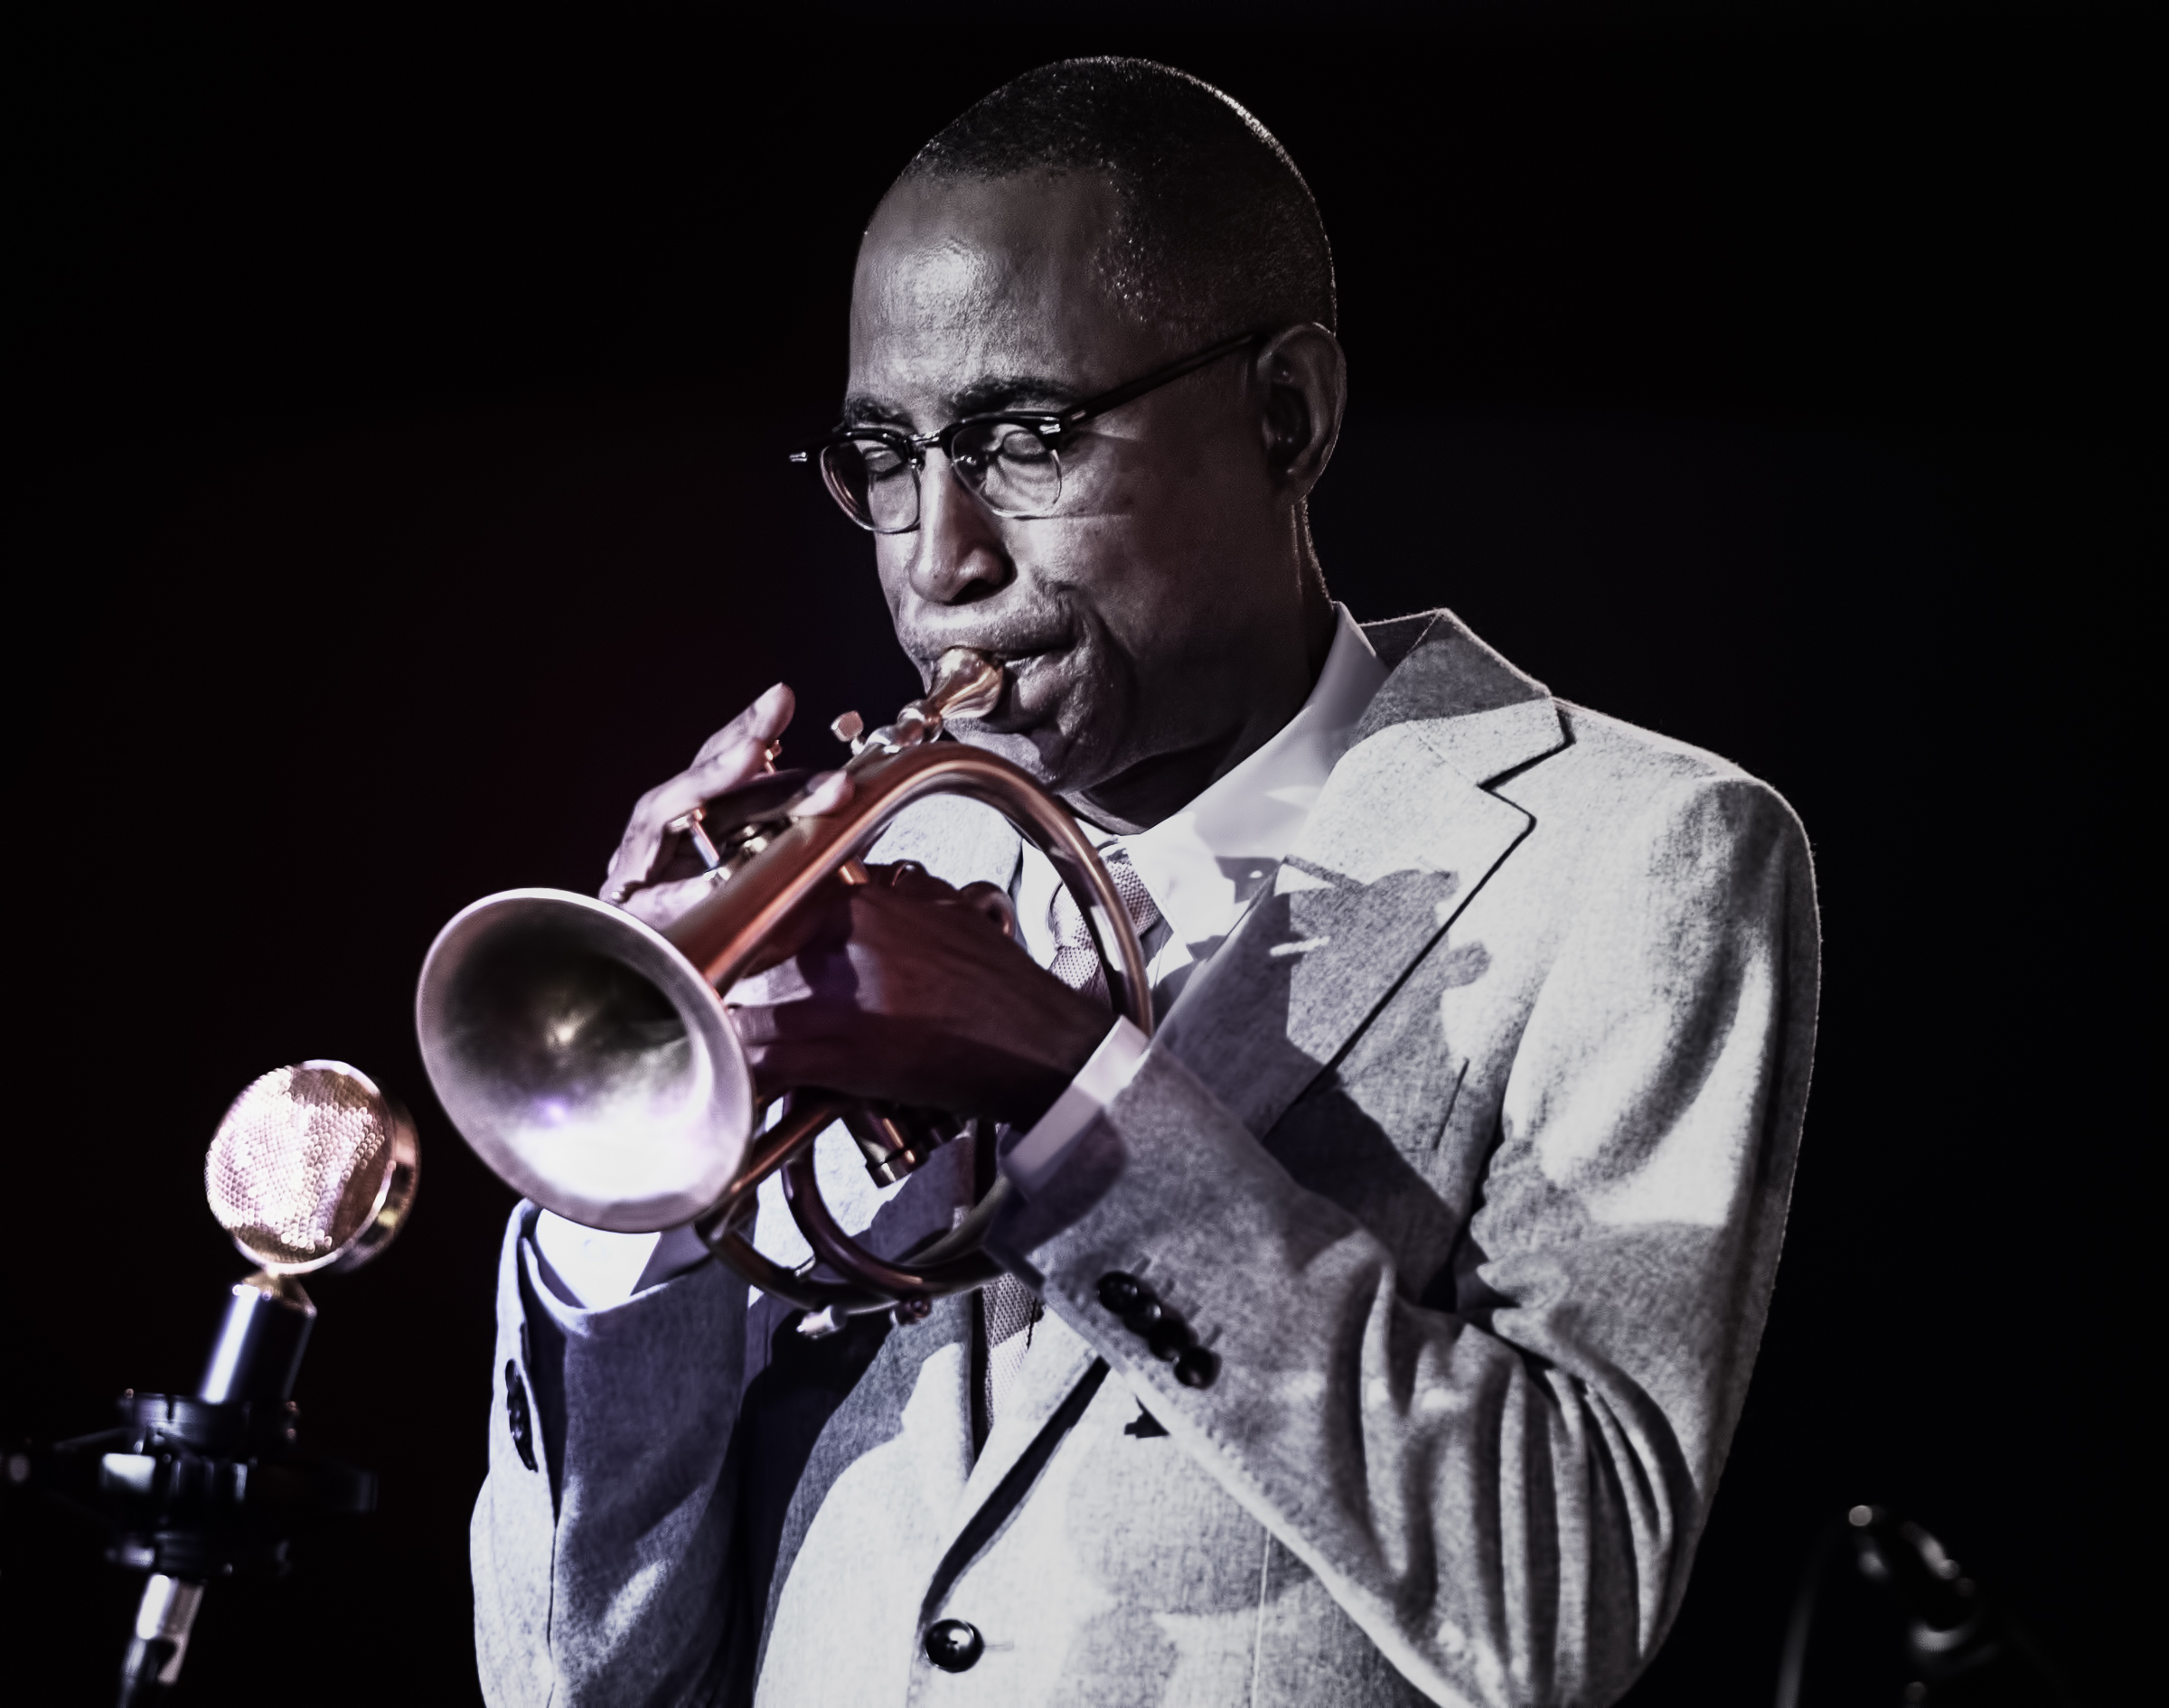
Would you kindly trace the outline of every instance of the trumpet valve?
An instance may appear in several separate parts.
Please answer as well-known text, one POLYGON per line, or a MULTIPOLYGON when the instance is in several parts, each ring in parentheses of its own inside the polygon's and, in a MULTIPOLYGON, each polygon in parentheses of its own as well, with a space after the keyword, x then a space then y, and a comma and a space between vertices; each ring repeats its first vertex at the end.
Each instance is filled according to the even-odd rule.
POLYGON ((724 865, 724 859, 705 827, 706 809, 698 806, 666 824, 665 831, 684 836, 707 871, 713 873, 724 865))
POLYGON ((850 745, 855 755, 863 745, 864 720, 856 710, 848 710, 833 720, 830 727, 831 734, 840 741, 850 745))

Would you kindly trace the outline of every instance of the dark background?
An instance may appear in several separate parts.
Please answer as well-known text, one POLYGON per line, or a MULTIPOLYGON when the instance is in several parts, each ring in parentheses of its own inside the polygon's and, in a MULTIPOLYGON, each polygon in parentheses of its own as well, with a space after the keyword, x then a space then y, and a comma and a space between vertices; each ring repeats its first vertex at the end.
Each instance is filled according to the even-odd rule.
MULTIPOLYGON (((1680 1621, 1637 1703, 1763 1700, 1800 1555, 1829 1514, 1872 1498, 1926 1522, 2101 1701, 2149 1676, 2141 1284, 2136 963, 2144 955, 2132 699, 2162 558, 2156 46, 2116 21, 2040 13, 1781 14, 1751 28, 1699 10, 1157 11, 805 6, 765 34, 664 11, 493 26, 131 13, 14 31, 10 408, 12 1131, 0 1438, 97 1429, 119 1389, 186 1387, 239 1261, 202 1207, 201 1151, 238 1087, 276 1064, 325 1054, 362 1064, 416 1109, 425 1178, 413 1225, 373 1268, 310 1284, 323 1315, 299 1389, 308 1438, 382 1473, 381 1513, 274 1585, 221 1588, 205 1607, 183 1696, 228 1702, 268 1684, 311 1703, 474 1698, 465 1524, 483 1469, 493 1267, 509 1195, 472 1159, 430 1100, 409 1032, 411 980, 437 926, 475 895, 521 882, 593 888, 630 802, 770 680, 791 680, 808 715, 792 756, 824 761, 829 717, 905 696, 863 542, 781 452, 826 425, 840 388, 850 260, 865 215, 917 143, 1003 76, 1070 52, 1147 52, 1224 85, 1280 136, 1310 179, 1336 245, 1354 402, 1315 524, 1334 592, 1371 618, 1443 602, 1562 695, 1719 750, 1781 788, 1814 836, 1827 933, 1823 1032, 1788 1250, 1754 1389, 1680 1621)), ((0 1519, 0 1692, 20 1701, 105 1700, 136 1590, 77 1523, 18 1506, 0 1519)), ((1873 1619, 1837 1596, 1821 1700, 1875 1701, 1873 1619)))

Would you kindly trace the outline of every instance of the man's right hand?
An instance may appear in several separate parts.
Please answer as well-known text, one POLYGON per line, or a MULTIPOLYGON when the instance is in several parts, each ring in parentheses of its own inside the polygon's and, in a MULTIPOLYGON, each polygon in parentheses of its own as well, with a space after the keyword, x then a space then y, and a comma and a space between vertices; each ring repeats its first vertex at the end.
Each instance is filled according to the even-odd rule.
MULTIPOLYGON (((1023 953, 974 901, 922 871, 887 872, 878 884, 824 883, 765 938, 746 980, 728 993, 733 1018, 764 1095, 801 1084, 1030 1124, 1074 1076, 1109 1028, 1105 1005, 1068 988, 1023 953), (795 976, 765 976, 784 961, 795 962, 795 976)), ((775 744, 792 718, 794 699, 780 683, 704 744, 691 766, 641 797, 610 868, 606 898, 631 882, 644 884, 620 905, 650 925, 663 930, 715 891, 708 875, 645 885, 662 855, 669 824, 705 802, 769 771, 775 744)), ((794 814, 813 817, 848 804, 852 785, 847 773, 817 777, 794 814)))
MULTIPOLYGON (((664 928, 711 891, 707 877, 645 887, 644 880, 659 861, 668 824, 710 798, 773 769, 775 746, 793 718, 795 699, 788 686, 778 683, 703 743, 689 768, 641 796, 610 863, 599 896, 609 901, 627 885, 643 884, 620 906, 653 927, 664 928)), ((689 1223, 655 1234, 619 1234, 577 1226, 545 1210, 537 1222, 536 1241, 545 1261, 544 1277, 569 1305, 591 1309, 613 1306, 702 1262, 709 1253, 689 1223)))
MULTIPOLYGON (((641 796, 609 867, 600 895, 609 900, 628 885, 643 884, 658 861, 668 825, 706 801, 772 769, 775 745, 793 718, 795 701, 791 689, 780 683, 769 689, 732 721, 706 739, 690 767, 641 796)), ((627 911, 657 929, 664 929, 712 890, 706 876, 640 887, 622 904, 627 911)), ((822 779, 802 811, 812 812, 832 811, 849 799, 849 782, 839 773, 822 779)))

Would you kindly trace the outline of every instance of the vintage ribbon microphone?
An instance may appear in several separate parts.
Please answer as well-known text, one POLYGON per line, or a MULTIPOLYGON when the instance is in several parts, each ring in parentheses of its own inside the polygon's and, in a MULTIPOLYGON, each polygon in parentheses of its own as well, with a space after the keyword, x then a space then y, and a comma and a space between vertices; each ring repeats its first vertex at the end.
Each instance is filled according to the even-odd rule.
POLYGON ((284 1567, 288 1531, 312 1517, 374 1509, 374 1475, 297 1450, 297 1409, 289 1397, 317 1313, 298 1276, 355 1268, 380 1253, 404 1223, 415 1197, 419 1152, 411 1119, 366 1075, 342 1062, 313 1060, 267 1073, 242 1091, 220 1123, 205 1159, 206 1194, 213 1215, 257 1271, 233 1286, 201 1379, 191 1395, 125 1394, 122 1427, 9 1458, 7 1480, 42 1486, 100 1516, 117 1534, 108 1558, 149 1573, 120 1674, 121 1707, 155 1700, 178 1680, 206 1583, 246 1566, 284 1567))

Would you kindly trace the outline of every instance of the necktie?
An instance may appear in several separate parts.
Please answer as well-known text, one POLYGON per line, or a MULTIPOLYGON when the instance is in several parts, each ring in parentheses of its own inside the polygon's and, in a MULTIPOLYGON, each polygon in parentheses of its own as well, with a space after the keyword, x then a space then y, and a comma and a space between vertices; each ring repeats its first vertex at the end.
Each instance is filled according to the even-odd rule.
MULTIPOLYGON (((1029 1345, 1030 1327, 1042 1313, 1038 1297, 1006 1272, 979 1293, 980 1320, 986 1350, 982 1397, 985 1422, 990 1431, 1006 1392, 1029 1345)), ((1066 887, 1057 886, 1048 918, 1057 944, 1048 970, 1071 987, 1106 1000, 1105 974, 1085 918, 1066 887)), ((1103 859, 1135 930, 1141 938, 1161 917, 1156 905, 1123 849, 1103 849, 1103 859)))
MULTIPOLYGON (((1057 886, 1049 912, 1057 948, 1047 970, 1067 985, 1105 1001, 1109 993, 1103 969, 1085 917, 1066 886, 1057 886)), ((1141 939, 1161 915, 1124 849, 1103 849, 1104 862, 1134 929, 1141 939)))

